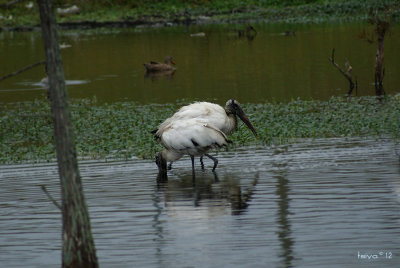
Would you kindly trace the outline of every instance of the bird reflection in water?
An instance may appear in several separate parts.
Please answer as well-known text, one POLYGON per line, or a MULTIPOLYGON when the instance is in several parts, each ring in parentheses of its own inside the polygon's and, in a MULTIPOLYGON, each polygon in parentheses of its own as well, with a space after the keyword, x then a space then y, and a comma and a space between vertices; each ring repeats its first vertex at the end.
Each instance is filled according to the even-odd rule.
POLYGON ((193 207, 199 207, 204 206, 212 210, 212 214, 225 214, 226 205, 229 205, 231 209, 231 213, 234 215, 240 214, 246 210, 253 195, 253 193, 258 181, 258 174, 253 180, 249 186, 245 187, 240 185, 240 179, 230 175, 224 176, 221 180, 218 176, 216 172, 203 172, 202 176, 194 181, 192 176, 188 175, 179 176, 178 180, 174 175, 174 179, 170 180, 163 180, 158 177, 157 179, 159 191, 163 192, 165 205, 177 213, 178 208, 185 202, 189 201, 193 202, 193 207))
POLYGON ((168 71, 150 72, 146 72, 144 77, 149 79, 154 80, 162 78, 165 78, 169 80, 172 80, 175 73, 175 70, 168 70, 168 71))

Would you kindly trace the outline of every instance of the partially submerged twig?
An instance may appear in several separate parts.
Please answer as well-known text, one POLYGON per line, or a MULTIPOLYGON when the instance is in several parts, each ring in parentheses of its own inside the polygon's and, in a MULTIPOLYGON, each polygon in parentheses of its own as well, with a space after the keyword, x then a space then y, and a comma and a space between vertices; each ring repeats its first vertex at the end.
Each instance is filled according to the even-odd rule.
POLYGON ((0 4, 0 8, 8 8, 18 3, 20 3, 28 1, 29 0, 12 0, 12 1, 2 4, 0 4))
POLYGON ((42 185, 41 184, 41 188, 42 190, 52 202, 58 209, 62 210, 62 208, 55 199, 51 196, 49 192, 47 191, 46 186, 42 185))
POLYGON ((243 37, 247 37, 249 41, 252 41, 258 33, 254 27, 248 23, 246 28, 244 31, 243 29, 237 30, 239 39, 240 38, 243 37))
POLYGON ((385 91, 383 87, 383 81, 385 72, 385 68, 383 67, 384 55, 384 41, 385 35, 389 28, 391 24, 387 21, 386 14, 382 20, 378 15, 378 13, 374 14, 374 10, 371 9, 369 14, 370 18, 368 19, 369 23, 375 26, 375 32, 377 36, 377 49, 376 54, 375 73, 374 77, 375 85, 375 91, 377 96, 381 96, 385 94, 385 91))
POLYGON ((40 61, 25 67, 19 70, 6 75, 0 77, 0 81, 1 81, 10 77, 15 76, 23 72, 35 67, 39 65, 47 63, 44 61, 40 61))
POLYGON ((349 62, 347 58, 345 64, 345 70, 344 70, 335 62, 334 57, 335 50, 333 47, 331 58, 329 58, 329 60, 340 72, 349 82, 349 86, 350 88, 348 92, 348 96, 352 94, 354 88, 356 88, 356 93, 357 95, 357 90, 358 84, 356 79, 355 83, 354 83, 351 75, 352 67, 349 62))

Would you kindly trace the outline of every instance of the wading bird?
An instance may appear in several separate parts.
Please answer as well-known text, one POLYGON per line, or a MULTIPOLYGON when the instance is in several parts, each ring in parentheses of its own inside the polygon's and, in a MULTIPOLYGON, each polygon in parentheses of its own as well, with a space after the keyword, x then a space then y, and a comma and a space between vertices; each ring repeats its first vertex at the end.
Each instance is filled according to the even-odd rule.
POLYGON ((148 72, 164 72, 176 70, 171 64, 176 64, 171 56, 167 56, 164 61, 164 63, 161 63, 152 61, 149 63, 145 63, 143 64, 148 72))
POLYGON ((213 172, 218 164, 218 160, 207 153, 207 151, 213 148, 220 148, 227 145, 229 143, 231 143, 223 132, 208 124, 205 120, 197 118, 192 118, 190 119, 185 119, 173 121, 166 127, 158 138, 160 142, 165 148, 162 152, 158 153, 156 157, 156 163, 159 169, 159 174, 161 179, 166 178, 167 168, 167 162, 172 162, 179 159, 186 154, 191 157, 192 165, 192 175, 195 176, 194 161, 194 156, 201 156, 206 155, 214 161, 213 172))
MULTIPOLYGON (((182 121, 195 123, 197 119, 210 127, 223 133, 225 136, 236 130, 238 122, 237 116, 246 124, 257 138, 257 133, 250 121, 242 109, 239 103, 233 99, 229 99, 225 105, 225 109, 219 105, 207 102, 198 102, 182 107, 172 116, 159 125, 158 129, 157 129, 152 132, 165 148, 169 148, 168 144, 165 144, 162 140, 165 131, 169 130, 171 124, 182 121)), ((213 171, 214 171, 218 163, 217 159, 205 153, 196 153, 200 156, 200 160, 203 168, 202 156, 205 155, 214 161, 213 171)), ((171 162, 170 163, 169 169, 173 161, 173 157, 169 157, 167 161, 171 162)))
POLYGON ((212 103, 208 102, 196 102, 192 104, 185 106, 181 107, 173 116, 167 119, 162 123, 158 126, 157 130, 152 131, 156 136, 156 137, 160 136, 167 125, 173 122, 178 120, 196 118, 200 118, 204 120, 209 124, 224 132, 225 136, 231 134, 237 127, 238 122, 237 120, 237 116, 246 124, 256 137, 257 137, 256 131, 248 118, 242 109, 239 102, 233 99, 231 99, 226 102, 225 108, 217 104, 212 103))

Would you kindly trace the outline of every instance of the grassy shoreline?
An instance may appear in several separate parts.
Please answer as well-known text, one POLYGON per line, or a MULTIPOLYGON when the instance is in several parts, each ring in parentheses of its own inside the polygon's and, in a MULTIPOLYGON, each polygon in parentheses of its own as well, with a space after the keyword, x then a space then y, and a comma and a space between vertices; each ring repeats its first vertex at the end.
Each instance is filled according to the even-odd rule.
MULTIPOLYGON (((395 139, 400 138, 400 101, 398 97, 388 96, 381 102, 374 97, 345 98, 339 97, 333 97, 328 101, 310 101, 294 100, 288 103, 274 103, 244 104, 243 107, 259 133, 259 139, 255 140, 247 128, 240 124, 238 131, 230 136, 233 141, 232 149, 236 146, 243 146, 254 145, 265 146, 283 144, 303 138, 360 137, 389 137, 395 139)), ((152 159, 157 151, 162 149, 150 133, 157 125, 167 117, 173 114, 182 103, 161 105, 153 104, 142 105, 132 102, 124 102, 108 104, 97 104, 95 100, 82 99, 71 101, 71 109, 76 139, 76 146, 79 157, 85 159, 104 159, 127 160, 136 157, 143 159, 152 159)), ((0 114, 0 164, 33 163, 53 161, 55 157, 52 124, 49 105, 47 100, 37 100, 32 102, 25 102, 1 105, 0 114)))
MULTIPOLYGON (((382 11, 385 5, 389 7, 392 19, 400 19, 400 5, 398 0, 371 1, 341 0, 328 1, 318 0, 314 1, 298 0, 296 5, 281 4, 288 2, 268 0, 264 5, 259 1, 215 1, 189 1, 189 8, 186 1, 171 0, 161 1, 134 1, 138 5, 126 4, 133 1, 125 1, 119 5, 84 5, 85 1, 62 1, 71 4, 77 2, 82 3, 80 14, 58 17, 58 22, 66 28, 71 27, 125 27, 164 25, 183 23, 244 22, 251 20, 271 22, 320 22, 346 20, 366 20, 371 6, 382 11)), ((303 138, 358 137, 362 136, 373 137, 387 136, 396 139, 400 138, 400 99, 388 95, 382 103, 374 97, 348 98, 333 97, 328 101, 310 101, 294 100, 288 103, 264 103, 243 105, 245 109, 259 133, 260 138, 255 140, 250 132, 241 125, 238 131, 231 136, 235 146, 280 144, 303 138)), ((123 102, 108 104, 99 104, 94 100, 83 99, 71 101, 71 109, 76 138, 76 145, 79 157, 87 159, 130 159, 134 157, 149 159, 161 149, 150 133, 157 125, 184 103, 161 105, 152 104, 142 105, 131 102, 123 102)), ((48 101, 44 99, 35 101, 0 105, 0 164, 53 161, 55 157, 52 123, 48 101)), ((1 9, 0 30, 33 30, 38 28, 39 18, 36 5, 28 13, 24 3, 9 9, 1 9)), ((111 2, 103 0, 98 2, 111 2)))
MULTIPOLYGON (((272 0, 262 1, 235 1, 231 0, 203 1, 180 1, 176 0, 156 1, 113 1, 119 4, 104 0, 93 3, 89 1, 70 1, 56 1, 56 7, 69 7, 75 4, 80 8, 79 14, 57 15, 57 20, 61 28, 67 29, 72 28, 120 27, 155 26, 167 26, 177 24, 215 23, 234 23, 252 21, 301 23, 317 23, 331 21, 354 21, 367 19, 369 10, 373 8, 382 12, 387 8, 392 19, 396 20, 400 19, 400 4, 398 0, 373 0, 369 1, 351 0, 338 0, 328 1, 318 0, 276 1, 272 0)), ((8 8, 0 8, 0 30, 9 31, 15 30, 24 31, 39 29, 39 16, 36 4, 29 8, 26 1, 8 8)))

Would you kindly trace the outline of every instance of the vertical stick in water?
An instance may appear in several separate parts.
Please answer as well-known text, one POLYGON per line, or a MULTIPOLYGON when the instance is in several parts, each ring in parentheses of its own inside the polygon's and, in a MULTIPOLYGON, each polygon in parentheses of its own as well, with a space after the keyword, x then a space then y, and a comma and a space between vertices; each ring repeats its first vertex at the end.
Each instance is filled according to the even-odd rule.
POLYGON ((49 78, 49 94, 53 119, 57 158, 61 185, 62 199, 63 228, 62 233, 62 267, 98 267, 96 252, 90 226, 90 219, 83 192, 81 178, 79 172, 72 128, 71 124, 62 62, 57 37, 56 24, 53 7, 50 0, 38 0, 46 60, 46 65, 49 78))

